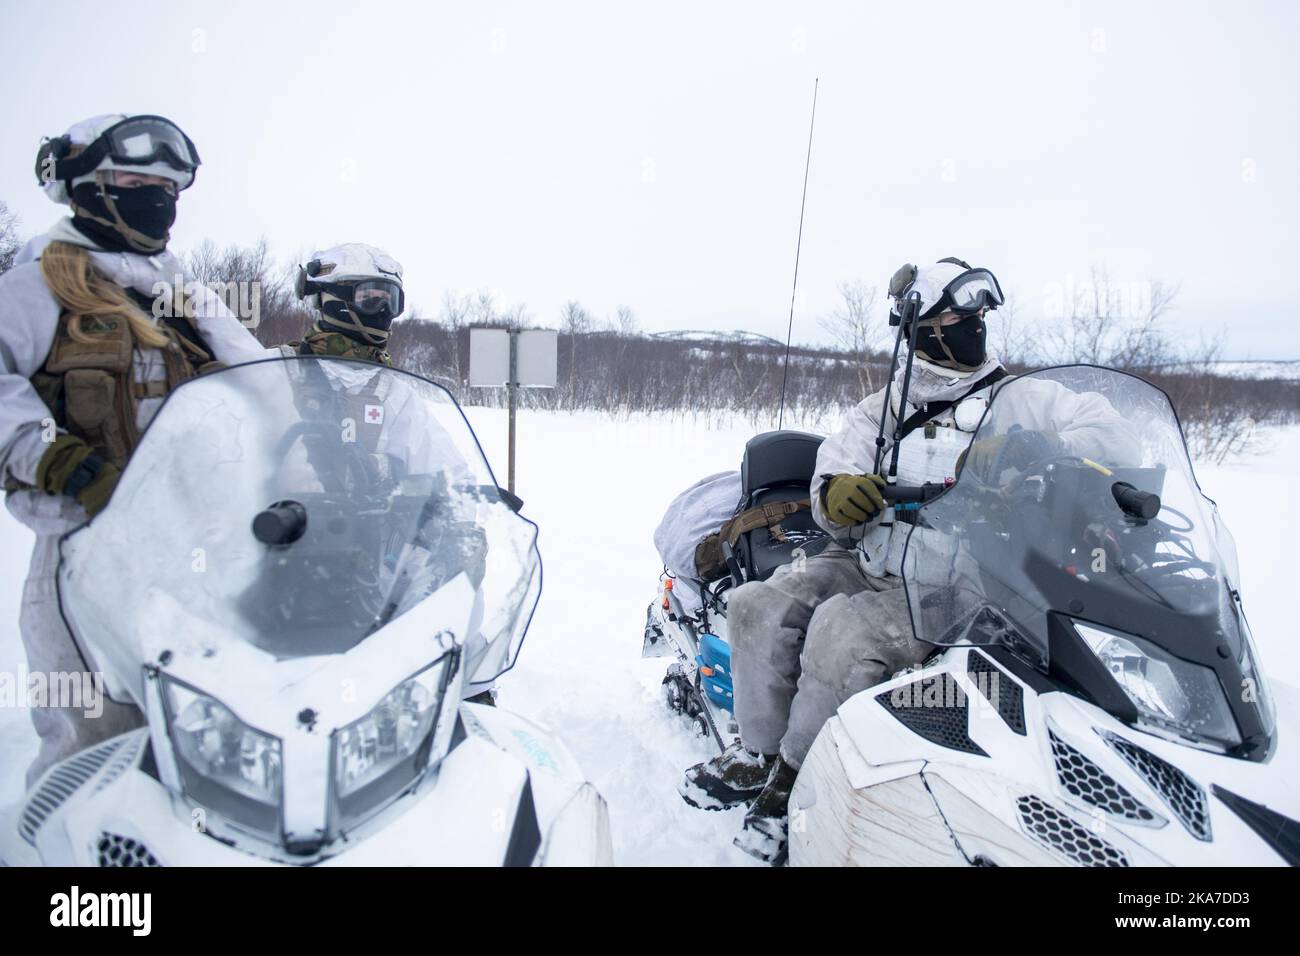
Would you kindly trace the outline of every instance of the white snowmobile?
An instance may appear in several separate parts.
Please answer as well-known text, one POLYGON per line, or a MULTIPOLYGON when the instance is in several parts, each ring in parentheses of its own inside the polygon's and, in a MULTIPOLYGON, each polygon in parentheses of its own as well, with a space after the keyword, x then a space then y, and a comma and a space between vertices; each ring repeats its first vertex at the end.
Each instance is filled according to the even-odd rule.
POLYGON ((541 590, 535 525, 518 515, 519 499, 499 490, 467 421, 447 391, 415 375, 349 360, 302 357, 240 365, 193 380, 170 394, 129 463, 108 509, 61 541, 59 600, 90 671, 101 671, 112 699, 132 702, 147 716, 147 727, 111 739, 53 766, 27 795, 2 854, 8 862, 56 865, 580 865, 612 862, 606 805, 562 744, 541 727, 497 708, 461 703, 463 685, 491 680, 512 666, 541 590))
MULTIPOLYGON (((1198 488, 1175 413, 1165 393, 1135 376, 1091 366, 1038 371, 1000 386, 999 396, 1045 381, 1079 392, 1103 394, 1141 437, 1141 455, 1108 462, 1069 456, 1026 422, 1000 410, 1026 404, 994 400, 970 441, 1000 440, 1005 452, 983 473, 967 468, 957 481, 885 489, 899 519, 911 524, 903 571, 916 637, 937 646, 926 665, 853 697, 824 728, 801 768, 790 803, 789 860, 793 865, 1191 865, 1300 863, 1300 710, 1300 692, 1286 685, 1267 686, 1241 604, 1235 547, 1213 504, 1198 488)), ((793 517, 797 546, 761 528, 740 535, 722 578, 704 581, 684 556, 648 611, 643 655, 676 655, 663 682, 668 704, 724 747, 735 737, 725 603, 729 589, 816 549, 798 537, 806 512, 793 517)), ((770 432, 746 446, 744 506, 807 495, 818 438, 770 432)))
POLYGON ((1032 373, 1004 383, 986 412, 970 446, 999 449, 983 468, 966 467, 951 486, 891 487, 885 495, 912 516, 902 570, 915 636, 939 648, 926 665, 852 697, 824 727, 800 769, 790 802, 789 853, 791 865, 1263 865, 1300 863, 1300 692, 1280 684, 1269 691, 1242 607, 1235 547, 1213 504, 1199 489, 1174 410, 1164 392, 1134 376, 1095 367, 1071 366, 1032 373), (1047 381, 1075 392, 1102 394, 1140 435, 1141 451, 1096 461, 1072 455, 1017 414, 1009 396, 1047 381))

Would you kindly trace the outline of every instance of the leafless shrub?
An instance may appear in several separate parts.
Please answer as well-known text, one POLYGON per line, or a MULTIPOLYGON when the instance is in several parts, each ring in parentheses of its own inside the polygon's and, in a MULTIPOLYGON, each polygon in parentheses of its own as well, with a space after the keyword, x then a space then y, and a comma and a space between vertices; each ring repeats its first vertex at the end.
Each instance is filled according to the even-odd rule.
POLYGON ((875 286, 868 286, 860 280, 840 284, 841 306, 820 320, 821 325, 835 344, 853 363, 857 375, 859 400, 864 399, 883 385, 883 376, 887 370, 887 363, 881 351, 890 345, 890 326, 874 314, 877 295, 875 286))
POLYGON ((21 246, 18 231, 18 219, 16 214, 11 213, 6 203, 0 199, 0 276, 13 267, 15 257, 21 246))
POLYGON ((1300 418, 1300 391, 1295 383, 1256 381, 1222 374, 1222 344, 1220 340, 1188 342, 1171 333, 1164 321, 1174 308, 1180 286, 1158 280, 1126 284, 1113 282, 1104 267, 1093 268, 1089 281, 1072 290, 1061 317, 1045 324, 1038 359, 1044 364, 1088 363, 1116 368, 1142 376, 1167 391, 1179 415, 1190 451, 1199 460, 1218 463, 1229 457, 1258 450, 1261 423, 1288 424, 1300 418))
MULTIPOLYGON (((293 291, 293 281, 296 267, 278 264, 271 253, 268 241, 264 236, 250 246, 229 245, 221 248, 208 239, 182 257, 187 280, 200 282, 227 296, 227 304, 235 308, 229 297, 232 290, 237 289, 242 303, 248 306, 250 298, 256 300, 256 321, 252 331, 266 345, 278 345, 301 337, 311 320, 310 312, 298 303, 293 291)), ((239 312, 242 319, 251 318, 246 312, 239 312)))
POLYGON ((1023 319, 1018 301, 1014 293, 1008 293, 1004 303, 987 322, 992 347, 1006 368, 1012 371, 1019 372, 1035 366, 1035 350, 1027 322, 1023 319))
MULTIPOLYGON (((1014 372, 1035 365, 1085 362, 1119 368, 1145 377, 1172 396, 1194 456, 1209 462, 1257 449, 1261 427, 1300 421, 1300 382, 1238 378, 1222 374, 1220 342, 1181 344, 1162 322, 1174 306, 1178 288, 1159 282, 1147 283, 1138 296, 1113 283, 1099 268, 1084 288, 1074 290, 1057 318, 1030 333, 1013 298, 989 322, 995 348, 1014 372)), ((555 410, 597 410, 617 415, 703 416, 705 422, 740 417, 763 429, 774 427, 780 400, 785 343, 749 334, 639 333, 632 309, 623 307, 601 324, 575 299, 559 314, 558 385, 553 389, 526 389, 519 394, 522 407, 555 410)), ((889 324, 871 316, 877 292, 859 281, 841 285, 842 305, 821 322, 833 341, 832 347, 792 346, 785 404, 786 421, 821 429, 834 427, 844 412, 884 383, 892 342, 889 324)), ((505 390, 468 387, 469 332, 473 326, 526 328, 530 320, 525 306, 501 307, 489 292, 468 295, 446 294, 435 317, 426 320, 417 309, 394 325, 390 348, 397 365, 441 383, 463 404, 501 406, 505 390)), ((312 316, 291 297, 290 272, 277 268, 263 241, 249 248, 201 246, 186 261, 193 277, 204 279, 257 278, 264 282, 263 319, 256 332, 266 345, 299 338, 312 316)))

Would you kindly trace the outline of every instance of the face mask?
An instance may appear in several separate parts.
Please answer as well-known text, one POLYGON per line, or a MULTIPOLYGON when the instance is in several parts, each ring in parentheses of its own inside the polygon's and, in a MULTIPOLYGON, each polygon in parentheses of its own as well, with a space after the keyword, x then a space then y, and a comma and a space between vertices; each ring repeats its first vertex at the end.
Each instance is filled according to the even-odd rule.
POLYGON ((123 187, 108 184, 84 183, 75 188, 72 193, 74 218, 78 227, 109 249, 154 254, 163 250, 169 238, 169 231, 175 220, 177 199, 162 186, 154 185, 123 187))
POLYGON ((924 325, 918 331, 916 350, 928 360, 938 365, 960 371, 972 371, 978 369, 986 360, 986 326, 981 316, 972 315, 954 324, 940 328, 933 325, 924 325))
POLYGON ((320 307, 323 314, 321 324, 331 331, 336 331, 364 345, 381 348, 386 345, 394 316, 389 306, 385 305, 368 314, 354 313, 342 299, 323 293, 320 307))

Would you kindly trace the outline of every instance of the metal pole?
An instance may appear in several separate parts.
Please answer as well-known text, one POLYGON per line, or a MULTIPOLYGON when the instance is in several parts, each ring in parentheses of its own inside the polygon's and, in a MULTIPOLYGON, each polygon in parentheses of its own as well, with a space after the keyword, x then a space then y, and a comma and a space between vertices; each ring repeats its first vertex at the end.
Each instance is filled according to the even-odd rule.
POLYGON ((511 329, 509 333, 509 380, 507 384, 508 394, 508 492, 515 494, 515 467, 517 378, 517 364, 518 356, 517 349, 518 331, 511 329))
POLYGON ((778 430, 782 429, 791 344, 793 317, 797 292, 797 280, 802 238, 802 232, 806 202, 806 193, 810 168, 811 150, 815 120, 815 111, 819 78, 815 79, 805 171, 805 176, 801 198, 801 207, 798 232, 792 292, 781 388, 778 430))

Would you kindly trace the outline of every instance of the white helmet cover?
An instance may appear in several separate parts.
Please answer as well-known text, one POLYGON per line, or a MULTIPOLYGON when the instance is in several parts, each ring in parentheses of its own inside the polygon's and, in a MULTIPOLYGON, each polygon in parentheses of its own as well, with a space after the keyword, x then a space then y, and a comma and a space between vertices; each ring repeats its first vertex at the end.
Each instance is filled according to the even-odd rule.
POLYGON ((314 253, 312 259, 298 269, 295 292, 308 306, 320 312, 317 325, 337 331, 377 348, 382 348, 388 341, 390 323, 403 313, 404 301, 401 264, 378 248, 360 243, 348 243, 314 253), (354 298, 357 290, 378 288, 388 299, 390 309, 386 315, 359 305, 354 298))
POLYGON ((945 289, 954 279, 968 271, 969 267, 957 263, 940 261, 928 266, 918 268, 915 278, 905 291, 904 296, 914 291, 920 293, 921 301, 917 314, 924 316, 942 297, 945 289))
MULTIPOLYGON (((97 166, 95 171, 75 178, 71 183, 74 187, 82 183, 94 181, 96 173, 103 170, 111 170, 152 175, 169 179, 176 183, 178 190, 187 187, 193 178, 192 173, 188 176, 162 161, 143 165, 122 164, 107 156, 97 166)), ((129 118, 129 114, 101 114, 76 123, 67 130, 65 135, 73 147, 86 147, 93 143, 108 129, 129 118)), ((71 202, 66 183, 52 176, 43 176, 42 189, 53 202, 67 205, 71 202)))
POLYGON ((319 291, 313 292, 313 286, 378 279, 395 280, 400 287, 402 280, 402 268, 399 262, 379 248, 362 243, 348 243, 314 252, 310 261, 299 270, 298 293, 300 298, 305 298, 309 306, 319 309, 319 291))

